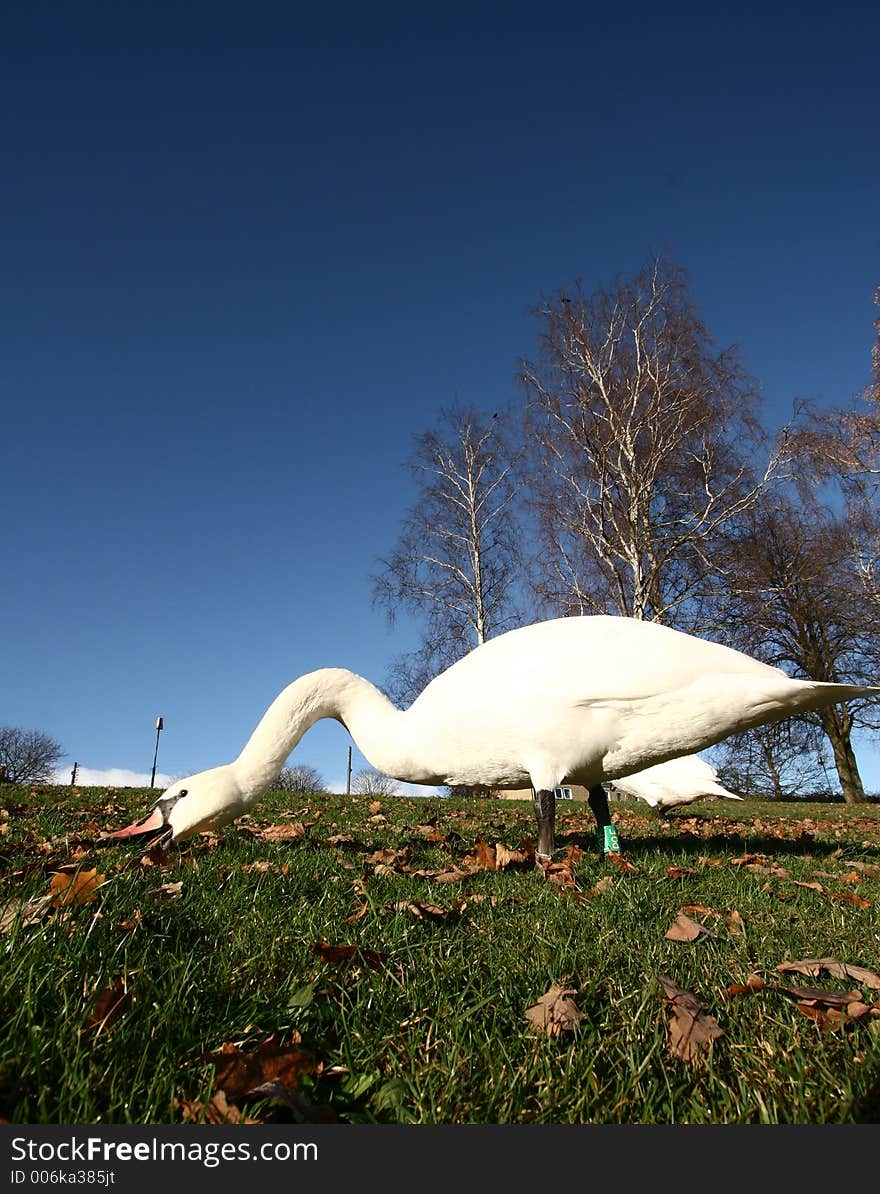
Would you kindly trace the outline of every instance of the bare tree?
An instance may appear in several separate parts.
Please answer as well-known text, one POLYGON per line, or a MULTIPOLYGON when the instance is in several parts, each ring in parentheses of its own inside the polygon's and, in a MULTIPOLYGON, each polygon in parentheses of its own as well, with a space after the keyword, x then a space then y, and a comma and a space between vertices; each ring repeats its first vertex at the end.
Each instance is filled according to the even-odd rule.
MULTIPOLYGON (((839 487, 847 509, 854 567, 862 582, 876 617, 880 618, 880 490, 880 316, 875 321, 876 336, 872 351, 872 380, 850 406, 821 412, 807 404, 803 407, 793 446, 804 466, 801 471, 801 496, 807 501, 814 500, 816 485, 822 482, 836 483, 839 487)), ((880 306, 880 286, 874 296, 875 305, 880 306)))
POLYGON ((561 293, 538 312, 542 328, 539 364, 524 364, 523 377, 529 394, 531 436, 536 444, 533 497, 539 539, 535 585, 546 606, 560 614, 608 612, 670 623, 687 630, 704 628, 716 585, 716 543, 756 500, 778 469, 779 453, 765 451, 755 386, 744 374, 735 349, 717 350, 691 301, 684 271, 658 258, 631 280, 591 295, 561 293))
POLYGON ((740 793, 782 801, 803 797, 816 791, 820 775, 823 787, 827 787, 827 760, 823 735, 816 725, 793 718, 774 723, 728 738, 712 751, 713 760, 725 785, 740 793))
POLYGON ((5 726, 0 728, 0 782, 17 783, 44 783, 50 781, 54 771, 65 754, 63 747, 44 731, 5 726))
POLYGON ((401 793, 401 785, 395 780, 386 776, 372 768, 364 768, 355 774, 351 783, 351 790, 353 794, 372 796, 395 796, 401 793))
MULTIPOLYGON (((736 544, 736 582, 729 595, 729 637, 740 647, 793 674, 821 681, 875 683, 880 634, 864 589, 853 573, 850 530, 846 515, 829 512, 814 504, 803 504, 781 490, 751 511, 748 529, 741 534, 736 544)), ((878 715, 869 702, 856 700, 805 715, 827 737, 845 801, 858 804, 866 799, 853 746, 853 732, 859 727, 872 727, 878 715)))
POLYGON ((284 766, 273 784, 273 790, 308 793, 321 793, 327 790, 323 779, 317 769, 304 763, 290 766, 284 766))
POLYGON ((523 452, 510 444, 507 417, 500 413, 486 417, 472 409, 443 411, 436 427, 417 438, 411 470, 419 486, 417 501, 405 516, 397 544, 373 582, 374 601, 384 609, 392 622, 400 610, 424 617, 424 628, 419 649, 397 660, 390 679, 394 697, 405 704, 412 700, 432 677, 486 639, 517 624, 518 616, 514 597, 520 564, 518 535, 514 508, 519 482, 517 466, 523 452))

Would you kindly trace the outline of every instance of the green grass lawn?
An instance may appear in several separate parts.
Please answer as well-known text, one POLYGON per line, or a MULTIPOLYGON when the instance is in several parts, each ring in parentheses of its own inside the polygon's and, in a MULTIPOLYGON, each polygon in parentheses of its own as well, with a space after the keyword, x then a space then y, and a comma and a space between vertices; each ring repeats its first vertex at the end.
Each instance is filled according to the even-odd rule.
POLYGON ((826 958, 880 972, 880 806, 710 803, 678 811, 663 824, 645 806, 613 805, 629 871, 596 857, 591 812, 583 805, 560 806, 558 883, 539 879, 529 861, 480 870, 498 842, 514 850, 534 835, 531 807, 523 803, 414 799, 271 795, 255 811, 218 835, 147 853, 132 842, 99 848, 99 830, 121 826, 146 807, 148 793, 129 790, 4 787, 0 793, 0 1016, 0 1119, 15 1123, 145 1123, 321 1120, 418 1123, 880 1123, 880 994, 869 976, 777 972, 784 961, 826 958), (688 1061, 673 1052, 661 974, 696 996, 724 1034, 688 1061), (555 982, 570 992, 581 1018, 555 1035, 536 1029, 524 1015, 555 982), (789 992, 805 986, 841 993, 858 990, 869 1009, 853 1020, 789 992), (690 942, 666 939, 668 928, 683 907, 706 931, 690 942), (728 992, 761 977, 763 990, 728 992))

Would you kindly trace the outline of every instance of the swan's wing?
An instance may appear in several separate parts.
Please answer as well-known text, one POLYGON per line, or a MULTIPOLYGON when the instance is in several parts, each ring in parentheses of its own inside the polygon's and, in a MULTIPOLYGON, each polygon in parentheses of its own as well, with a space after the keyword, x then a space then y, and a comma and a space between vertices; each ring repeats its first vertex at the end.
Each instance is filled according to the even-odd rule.
POLYGON ((730 648, 650 622, 616 616, 586 616, 553 620, 514 630, 486 642, 431 681, 412 707, 436 701, 441 704, 470 695, 476 701, 522 701, 532 694, 537 704, 552 700, 555 705, 575 706, 610 700, 635 700, 682 688, 711 673, 779 677, 785 674, 730 648))

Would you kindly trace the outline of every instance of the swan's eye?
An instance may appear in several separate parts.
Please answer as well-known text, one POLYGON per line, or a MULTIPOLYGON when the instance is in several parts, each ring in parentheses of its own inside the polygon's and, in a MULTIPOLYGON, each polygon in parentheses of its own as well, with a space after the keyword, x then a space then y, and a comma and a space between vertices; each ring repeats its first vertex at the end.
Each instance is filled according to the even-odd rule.
POLYGON ((185 797, 188 793, 188 789, 181 789, 176 795, 175 799, 179 799, 185 797))

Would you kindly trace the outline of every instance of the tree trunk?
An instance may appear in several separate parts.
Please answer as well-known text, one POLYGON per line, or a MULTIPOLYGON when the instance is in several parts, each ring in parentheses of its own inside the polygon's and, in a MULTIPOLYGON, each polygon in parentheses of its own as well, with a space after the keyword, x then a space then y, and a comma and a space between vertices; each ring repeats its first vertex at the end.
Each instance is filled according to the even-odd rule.
POLYGON ((866 803, 866 796, 858 768, 856 757, 851 742, 851 720, 845 707, 841 710, 835 706, 820 713, 820 722, 831 744, 835 765, 839 778, 844 801, 849 804, 866 803))

